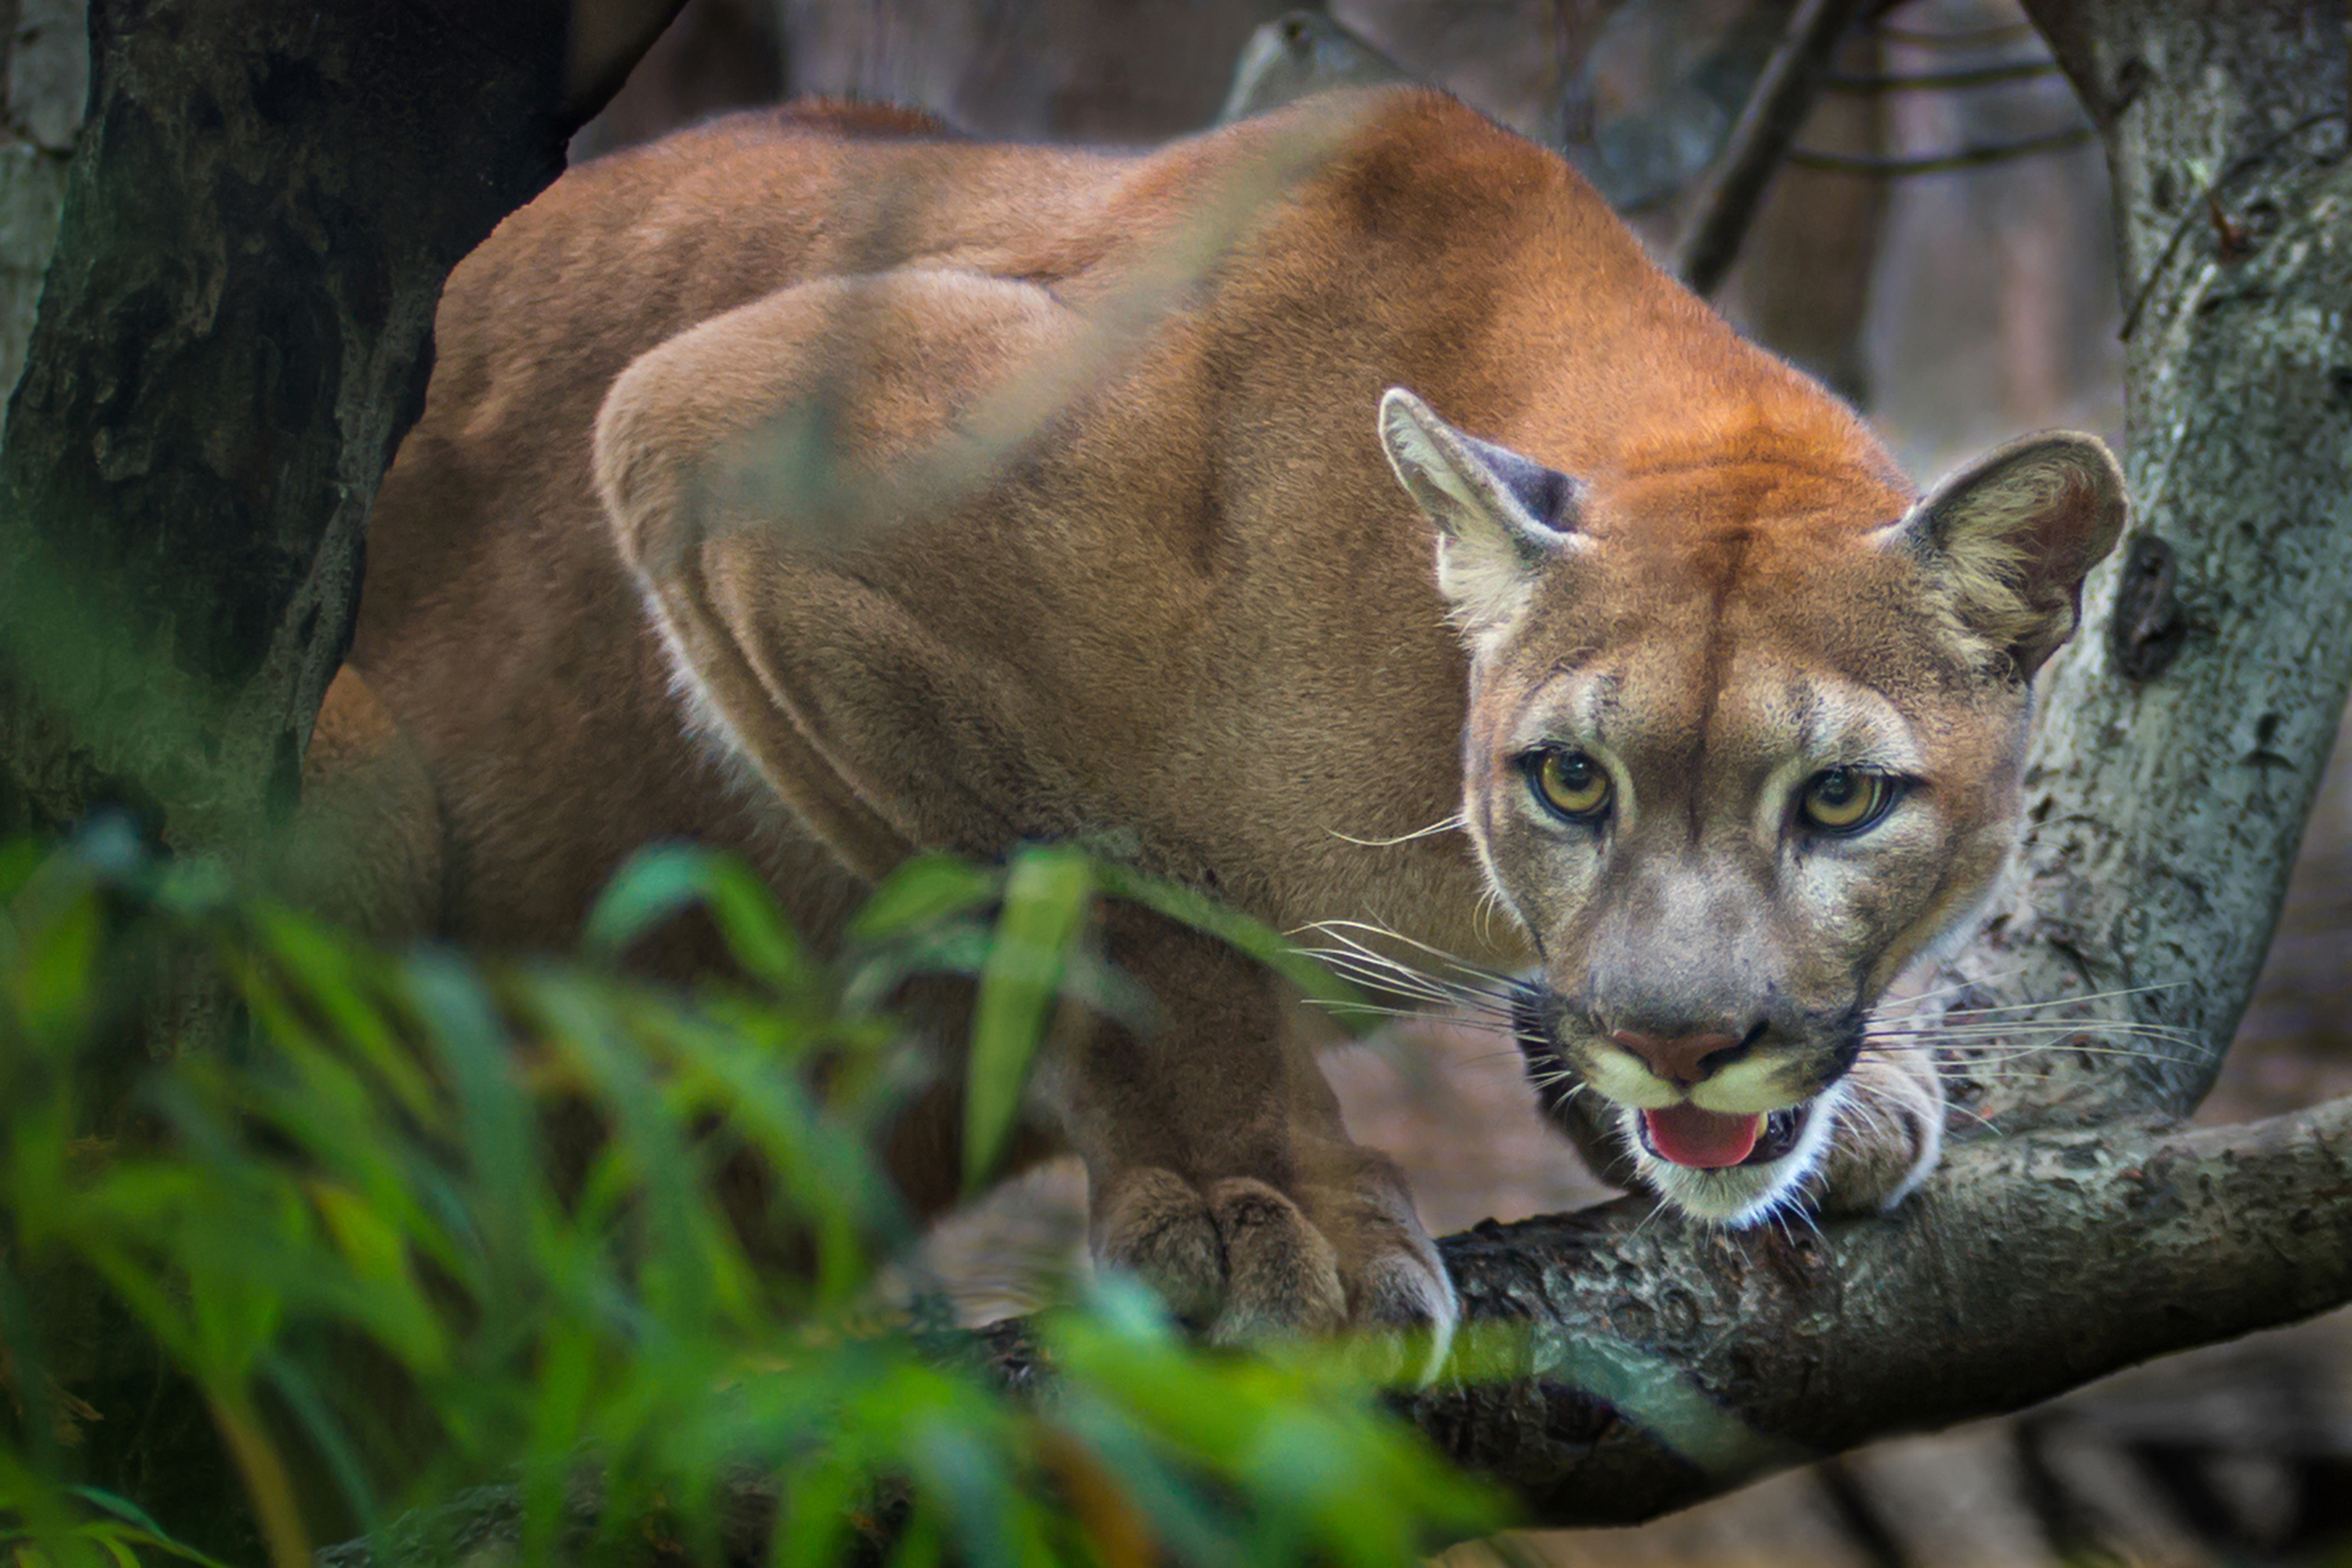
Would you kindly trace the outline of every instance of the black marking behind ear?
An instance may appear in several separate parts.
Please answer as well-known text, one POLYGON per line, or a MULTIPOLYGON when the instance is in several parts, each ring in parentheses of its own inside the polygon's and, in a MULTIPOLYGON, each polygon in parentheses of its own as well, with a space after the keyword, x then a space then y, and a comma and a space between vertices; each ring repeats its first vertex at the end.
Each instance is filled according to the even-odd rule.
POLYGON ((1451 427, 1405 388, 1391 388, 1382 398, 1378 424, 1383 448, 1401 484, 1440 529, 1437 583, 1464 628, 1476 635, 1510 624, 1524 606, 1538 573, 1585 544, 1576 524, 1582 488, 1576 480, 1508 449, 1451 427))
POLYGON ((1578 510, 1585 488, 1580 481, 1505 447, 1457 431, 1462 443, 1488 468, 1522 507, 1530 520, 1555 532, 1569 532, 1577 526, 1578 510))

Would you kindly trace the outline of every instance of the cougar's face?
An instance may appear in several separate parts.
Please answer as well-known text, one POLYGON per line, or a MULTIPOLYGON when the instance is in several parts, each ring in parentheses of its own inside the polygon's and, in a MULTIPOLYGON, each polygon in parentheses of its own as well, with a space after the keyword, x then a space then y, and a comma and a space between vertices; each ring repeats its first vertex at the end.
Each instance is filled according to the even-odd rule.
POLYGON ((1687 1212, 1736 1224, 1791 1197, 1822 1157, 1871 1010, 1904 966, 1963 921, 1992 884, 2011 838, 2024 692, 1939 660, 1924 616, 1854 633, 1832 583, 1812 584, 1826 605, 1785 580, 1778 603, 1675 584, 1670 563, 1648 561, 1639 587, 1596 571, 1562 605, 1536 607, 1519 634, 1479 662, 1465 742, 1466 816, 1494 885, 1532 937, 1541 960, 1517 1023, 1531 1073, 1554 1109, 1575 1086, 1607 1101, 1646 1179, 1687 1212), (1612 585, 1633 591, 1640 607, 1613 613, 1593 600, 1612 585), (1602 630, 1594 640, 1562 634, 1570 626, 1602 630))
POLYGON ((2040 436, 1995 451, 1918 500, 1850 425, 1770 430, 1727 456, 1618 476, 1601 489, 1453 427, 1401 388, 1382 400, 1380 432, 1396 476, 1436 526, 1436 580, 1472 656, 1464 756, 1465 817, 1494 889, 1525 929, 1541 961, 1517 1019, 1533 1078, 1558 1115, 1572 1093, 1600 1096, 1649 1184, 1686 1212, 1734 1224, 1754 1219, 1798 1195, 1827 1150, 1871 1010, 1903 967, 1962 923, 1989 890, 2012 840, 2031 675, 2074 628, 2082 577, 2115 542, 2124 513, 2120 470, 2095 437, 2040 436))

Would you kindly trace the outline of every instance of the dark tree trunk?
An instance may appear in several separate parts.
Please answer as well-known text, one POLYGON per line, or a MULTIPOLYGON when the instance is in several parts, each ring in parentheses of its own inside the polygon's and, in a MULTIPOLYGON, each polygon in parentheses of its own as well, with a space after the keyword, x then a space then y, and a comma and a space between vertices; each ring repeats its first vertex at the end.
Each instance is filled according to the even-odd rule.
POLYGON ((64 826, 107 804, 128 806, 173 847, 233 846, 291 806, 309 728, 345 644, 358 591, 362 530, 378 479, 419 406, 430 363, 431 319, 445 275, 500 218, 557 175, 580 105, 570 101, 572 20, 559 0, 475 6, 404 0, 99 0, 91 6, 92 110, 68 178, 58 243, 0 458, 0 834, 64 826))
MULTIPOLYGON (((430 367, 432 319, 446 275, 499 220, 562 172, 565 140, 675 7, 675 0, 91 0, 89 111, 68 173, 53 257, 45 232, 18 231, 24 248, 0 260, 47 280, 0 450, 0 837, 60 829, 106 806, 126 807, 171 850, 236 851, 291 809, 310 725, 348 640, 359 587, 363 525, 380 477, 419 409, 430 367)), ((120 1321, 88 1279, 47 1277, 37 1293, 55 1342, 50 1369, 97 1411, 81 1455, 90 1479, 146 1500, 196 1544, 249 1562, 257 1546, 202 1403, 120 1321)), ((176 1049, 204 1036, 214 1010, 198 998, 154 1028, 150 1049, 176 1049)), ((10 146, 11 207, 37 211, 45 153, 10 146)), ((49 90, 20 142, 47 150, 74 132, 49 90)))

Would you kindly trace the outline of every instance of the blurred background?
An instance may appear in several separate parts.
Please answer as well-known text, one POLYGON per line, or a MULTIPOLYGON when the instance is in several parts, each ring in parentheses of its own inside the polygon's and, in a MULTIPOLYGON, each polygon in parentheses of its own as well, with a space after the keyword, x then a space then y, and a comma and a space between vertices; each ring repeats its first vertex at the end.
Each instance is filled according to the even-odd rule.
MULTIPOLYGON (((1418 79, 1439 86, 1576 162, 1664 261, 1707 197, 1706 177, 1800 7, 1790 0, 1342 0, 1308 11, 1265 0, 691 0, 619 96, 572 143, 576 162, 728 110, 808 93, 917 105, 980 137, 1148 145, 1336 83, 1418 79)), ((1714 297, 1737 325, 1862 406, 1922 483, 1976 450, 2032 429, 2070 426, 2123 443, 2121 321, 2105 163, 2069 88, 2011 0, 1910 0, 1859 7, 1714 297)), ((1789 1475, 1641 1530, 1533 1534, 1512 1542, 1521 1555, 1557 1563, 2148 1564, 2352 1561, 2352 1319, 2338 1317, 2156 1364, 2021 1416, 1886 1444, 1789 1475)), ((1509 1041, 1436 1019, 1328 1061, 1356 1135, 1403 1158, 1433 1233, 1578 1206, 1611 1196, 1535 1119, 1509 1041)), ((2340 758, 2322 793, 2269 964, 2204 1121, 2245 1121, 2352 1091, 2352 773, 2340 758)), ((1056 1165, 1018 1183, 934 1237, 933 1263, 970 1319, 1018 1310, 1039 1278, 1083 1254, 1083 1175, 1056 1165)), ((1495 1557, 1482 1543, 1457 1549, 1450 1562, 1495 1557)))

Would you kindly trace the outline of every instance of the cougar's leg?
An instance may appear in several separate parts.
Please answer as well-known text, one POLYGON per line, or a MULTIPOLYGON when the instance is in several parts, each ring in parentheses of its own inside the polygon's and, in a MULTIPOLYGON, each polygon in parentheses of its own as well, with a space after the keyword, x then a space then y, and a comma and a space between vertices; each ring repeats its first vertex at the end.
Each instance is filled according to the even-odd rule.
MULTIPOLYGON (((913 270, 791 289, 702 326, 641 357, 615 384, 597 424, 596 474, 613 527, 679 666, 729 736, 850 867, 876 877, 918 846, 999 855, 1019 840, 1126 825, 1090 818, 1082 772, 1100 760, 1043 755, 1056 696, 1023 675, 1016 629, 1054 636, 1055 591, 1024 576, 1015 552, 965 549, 982 528, 1009 542, 1052 524, 1005 474, 1009 408, 1039 397, 1076 335, 1066 313, 1041 289, 948 272, 913 270)), ((1159 1005, 1157 1027, 1136 1035, 1108 1027, 1056 1049, 1044 1086, 1090 1172, 1097 1256, 1139 1270, 1220 1337, 1370 1322, 1449 1330, 1457 1309, 1450 1284, 1391 1163, 1349 1142, 1330 1092, 1307 1053, 1288 1041, 1271 978, 1227 948, 1138 909, 1106 913, 1108 955, 1147 985, 1159 1005)))
POLYGON ((991 648, 950 641, 877 582, 942 516, 982 503, 1003 451, 971 435, 968 418, 983 399, 1018 399, 1023 371, 1047 363, 1070 330, 1066 314, 1042 289, 961 272, 916 269, 800 285, 715 319, 644 355, 617 381, 597 421, 596 477, 622 556, 634 567, 677 666, 719 729, 853 870, 877 877, 919 845, 992 854, 1035 827, 1021 820, 1024 795, 1034 796, 1019 739, 1034 696, 1003 671, 991 648))
POLYGON ((1827 1215, 1865 1214, 1890 1210, 1932 1173, 1939 1160, 1947 1105, 1937 1058, 1926 1049, 1866 1050, 1847 1076, 1845 1099, 1832 1141, 1815 1180, 1820 1209, 1827 1215))
POLYGON ((1103 937, 1108 956, 1147 986, 1159 1007, 1149 1029, 1101 1026, 1049 1062, 1047 1085, 1090 1174, 1092 1242, 1097 1258, 1134 1269, 1157 1285, 1173 1306, 1223 1341, 1356 1325, 1431 1331, 1438 1356, 1459 1312, 1450 1281, 1393 1161, 1349 1139, 1334 1096, 1307 1047, 1286 1031, 1276 981, 1223 943, 1129 906, 1105 910, 1103 937))
POLYGON ((431 933, 438 919, 442 889, 442 837, 434 791, 416 749, 360 672, 347 665, 331 681, 305 756, 301 803, 287 835, 260 857, 262 886, 273 895, 380 942, 400 943, 431 933))

